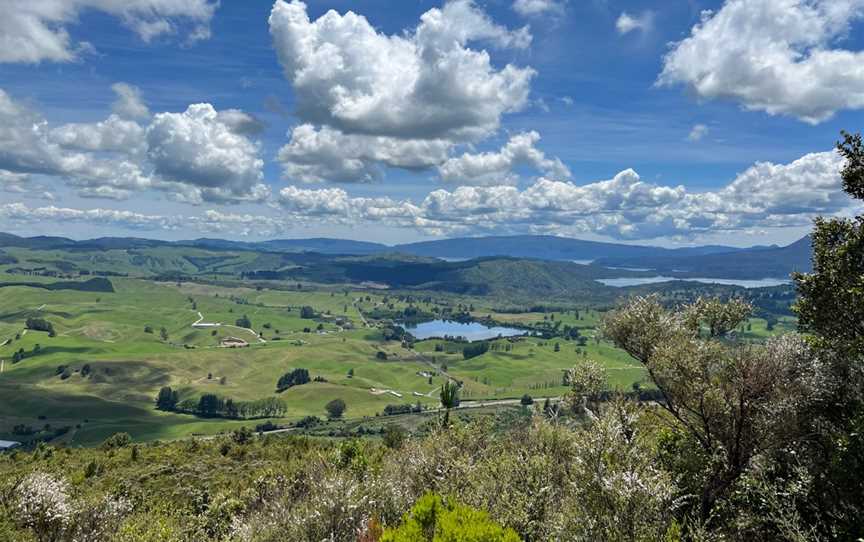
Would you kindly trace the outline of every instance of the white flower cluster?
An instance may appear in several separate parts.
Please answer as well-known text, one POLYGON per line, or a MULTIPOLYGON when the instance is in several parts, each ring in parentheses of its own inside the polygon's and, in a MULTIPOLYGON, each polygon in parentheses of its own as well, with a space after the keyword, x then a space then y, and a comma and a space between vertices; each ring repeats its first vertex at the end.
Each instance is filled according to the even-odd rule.
POLYGON ((63 531, 73 515, 74 510, 70 501, 67 483, 48 474, 39 472, 28 475, 18 486, 18 502, 16 512, 20 522, 38 533, 58 533, 63 531))
POLYGON ((18 484, 16 493, 17 503, 14 511, 19 524, 32 530, 38 540, 70 540, 74 542, 97 542, 109 539, 120 523, 132 510, 132 503, 123 496, 107 496, 94 503, 75 503, 71 497, 68 483, 64 480, 47 473, 37 472, 27 476, 18 484))

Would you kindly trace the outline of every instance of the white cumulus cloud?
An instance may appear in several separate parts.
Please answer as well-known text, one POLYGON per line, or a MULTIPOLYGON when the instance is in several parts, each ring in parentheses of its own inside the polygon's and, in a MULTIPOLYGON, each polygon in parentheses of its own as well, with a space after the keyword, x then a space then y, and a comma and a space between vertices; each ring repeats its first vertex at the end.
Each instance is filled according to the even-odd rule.
POLYGON ((571 174, 568 168, 557 158, 547 158, 545 153, 535 147, 541 136, 534 131, 514 135, 498 152, 488 152, 476 154, 466 153, 458 157, 450 158, 439 167, 439 174, 444 181, 478 185, 513 184, 518 180, 518 176, 512 171, 520 166, 530 166, 547 176, 560 179, 570 178, 571 174))
POLYGON ((74 123, 62 125, 51 130, 49 136, 51 140, 66 149, 71 149, 83 151, 110 151, 131 154, 136 154, 143 151, 145 130, 137 122, 123 119, 112 113, 106 120, 93 123, 74 123))
POLYGON ((654 12, 647 10, 638 15, 631 15, 626 12, 622 12, 616 21, 616 29, 620 35, 628 34, 633 31, 637 31, 648 32, 652 30, 654 25, 654 12))
POLYGON ((74 43, 67 28, 77 23, 81 13, 90 10, 98 10, 117 18, 143 40, 148 41, 163 35, 175 34, 182 30, 187 31, 192 41, 209 37, 209 23, 219 3, 208 0, 4 0, 0 20, 0 62, 37 63, 43 61, 66 62, 75 60, 80 51, 91 49, 92 45, 84 42, 74 43))
POLYGON ((123 118, 136 119, 140 119, 149 117, 150 113, 148 108, 141 98, 140 90, 136 87, 123 82, 119 82, 112 85, 112 89, 118 97, 112 106, 113 112, 123 118))
POLYGON ((281 190, 278 201, 293 218, 303 217, 340 223, 384 222, 389 225, 413 227, 429 235, 504 232, 549 232, 575 235, 590 233, 621 239, 647 239, 661 237, 695 237, 700 235, 763 228, 807 225, 816 215, 842 213, 853 205, 841 189, 839 175, 842 160, 835 152, 809 154, 788 164, 756 163, 725 186, 709 192, 690 192, 683 186, 664 186, 643 181, 633 169, 623 170, 611 179, 580 185, 567 181, 541 178, 523 190, 513 186, 462 186, 452 190, 437 189, 420 201, 352 197, 343 189, 302 189, 291 187, 281 190))
POLYGON ((401 139, 381 136, 349 135, 325 126, 319 129, 310 124, 302 124, 292 129, 290 142, 280 149, 276 159, 282 164, 284 178, 295 181, 308 182, 332 181, 337 182, 366 182, 381 178, 383 174, 382 165, 412 170, 426 169, 444 161, 452 144, 448 141, 440 139, 401 139))
MULTIPOLYGON (((10 175, 37 175, 59 179, 76 188, 81 196, 97 198, 126 199, 134 192, 150 189, 160 190, 179 200, 197 204, 206 201, 224 202, 261 201, 269 197, 269 188, 263 181, 263 161, 259 156, 259 144, 245 135, 256 130, 254 117, 237 110, 216 111, 210 104, 194 104, 182 113, 157 113, 148 126, 112 113, 106 120, 90 123, 74 123, 53 127, 36 112, 22 105, 0 88, 0 170, 10 175)), ((19 188, 26 185, 21 182, 4 182, 19 188)))
MULTIPOLYGON (((416 27, 391 35, 377 31, 365 17, 350 11, 342 14, 332 10, 312 21, 303 2, 277 0, 268 19, 277 55, 296 98, 296 113, 302 122, 289 133, 290 140, 277 154, 285 179, 302 182, 365 182, 382 179, 388 167, 415 170, 433 169, 446 163, 452 149, 461 144, 478 142, 499 130, 503 115, 527 108, 534 69, 508 64, 496 67, 485 47, 520 49, 530 46, 531 36, 527 27, 510 29, 496 23, 471 0, 450 0, 441 7, 427 10, 416 27)), ((503 172, 510 179, 514 173, 503 172)))
POLYGON ((529 17, 550 14, 554 14, 559 15, 564 12, 564 1, 552 0, 515 0, 513 3, 513 9, 522 16, 529 17))
POLYGON ((697 142, 702 140, 710 131, 707 125, 703 124, 695 124, 691 129, 688 135, 688 140, 693 142, 697 142))
MULTIPOLYGON (((272 235, 315 222, 357 226, 365 223, 412 228, 429 235, 512 233, 598 234, 620 239, 682 238, 776 227, 805 226, 818 214, 843 214, 853 209, 853 201, 841 190, 839 172, 843 160, 834 152, 811 153, 787 164, 757 163, 737 176, 727 185, 708 192, 692 192, 681 186, 666 186, 644 181, 630 168, 609 179, 578 185, 573 182, 541 178, 523 190, 513 186, 461 186, 451 190, 436 189, 417 203, 408 199, 352 196, 343 188, 300 188, 292 185, 279 191, 274 201, 282 213, 278 216, 230 213, 212 210, 196 215, 153 215, 107 209, 77 209, 52 206, 32 208, 20 203, 0 204, 0 219, 13 223, 36 221, 106 223, 133 229, 184 229, 205 232, 272 235)), ((6 175, 0 171, 0 184, 6 175)))
POLYGON ((684 84, 702 99, 728 99, 739 103, 748 110, 763 111, 773 115, 788 115, 812 124, 824 121, 841 109, 861 109, 864 105, 864 52, 844 49, 841 42, 850 29, 850 24, 864 16, 864 0, 727 0, 718 12, 703 12, 702 21, 693 28, 689 36, 676 44, 666 56, 658 82, 662 85, 684 84))
POLYGON ((258 145, 219 119, 219 114, 211 104, 192 104, 182 113, 157 113, 147 130, 147 156, 154 169, 154 173, 166 181, 186 184, 199 190, 202 200, 223 201, 235 199, 260 200, 268 195, 269 189, 263 182, 263 161, 259 156, 258 145))
POLYGON ((102 226, 115 226, 130 230, 145 231, 195 231, 205 234, 229 234, 243 237, 252 235, 263 236, 275 236, 297 228, 296 225, 282 217, 272 217, 259 214, 250 214, 228 213, 211 209, 197 215, 165 215, 141 213, 132 211, 102 208, 80 209, 52 205, 41 207, 33 207, 20 203, 0 204, 0 220, 17 224, 37 223, 42 224, 49 222, 59 224, 70 223, 79 223, 102 226))
POLYGON ((449 138, 472 139, 486 135, 498 128, 502 114, 523 108, 527 101, 534 70, 509 64, 499 70, 493 67, 488 52, 469 48, 469 42, 484 42, 501 47, 526 47, 531 41, 526 28, 512 31, 496 24, 469 0, 455 0, 426 12, 416 30, 396 35, 386 35, 377 31, 363 16, 350 12, 341 15, 332 10, 311 22, 303 2, 276 0, 269 22, 277 54, 296 96, 298 113, 304 121, 327 125, 346 133, 421 139, 449 138))

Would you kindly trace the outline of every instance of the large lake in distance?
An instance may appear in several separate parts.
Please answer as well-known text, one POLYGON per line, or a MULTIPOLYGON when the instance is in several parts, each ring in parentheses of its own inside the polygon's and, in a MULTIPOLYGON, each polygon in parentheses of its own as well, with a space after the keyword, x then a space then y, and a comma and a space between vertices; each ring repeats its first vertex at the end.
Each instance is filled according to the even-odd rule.
POLYGON ((484 340, 495 338, 499 336, 507 337, 523 335, 527 331, 520 329, 496 326, 490 327, 477 322, 464 323, 439 319, 415 324, 399 324, 419 340, 434 338, 441 338, 445 336, 456 337, 463 337, 469 341, 484 340))
POLYGON ((597 281, 605 285, 615 287, 624 287, 667 282, 679 280, 709 284, 731 285, 747 288, 753 288, 770 287, 790 284, 791 280, 783 279, 769 278, 754 280, 720 279, 714 278, 679 278, 658 276, 656 277, 637 277, 606 279, 597 279, 597 281))

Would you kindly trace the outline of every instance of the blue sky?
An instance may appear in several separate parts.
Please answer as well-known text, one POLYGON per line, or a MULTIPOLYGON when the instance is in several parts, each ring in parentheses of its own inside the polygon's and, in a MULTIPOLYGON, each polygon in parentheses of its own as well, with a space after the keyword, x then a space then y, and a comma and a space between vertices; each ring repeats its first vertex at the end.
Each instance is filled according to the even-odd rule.
POLYGON ((38 14, 29 2, 13 0, 0 9, 8 23, 0 23, 0 86, 8 103, 0 144, 0 229, 20 234, 123 235, 170 238, 209 236, 248 238, 327 236, 394 242, 450 236, 534 232, 627 242, 673 245, 715 242, 737 245, 791 242, 807 232, 812 216, 853 212, 839 190, 838 161, 829 152, 841 129, 856 130, 860 124, 864 77, 843 64, 825 66, 818 54, 842 52, 850 65, 861 65, 860 1, 841 0, 840 18, 823 3, 788 0, 684 1, 549 0, 429 1, 311 1, 304 4, 266 1, 178 2, 186 7, 161 12, 147 0, 125 3, 47 0, 38 14), (394 78, 409 86, 394 57, 403 52, 429 80, 404 94, 387 87, 394 78), (125 115, 115 83, 124 83, 147 114, 125 115), (494 84, 499 93, 475 102, 470 89, 494 84), (433 65, 442 59, 463 58, 474 59, 459 70, 433 65), (118 150, 117 133, 128 131, 137 151, 118 150), (20 21, 44 25, 47 35, 22 31, 20 21), (526 77, 501 83, 508 65, 526 77), (295 46, 300 35, 314 37, 312 50, 295 46), (375 102, 369 113, 357 99, 370 94, 375 102), (472 61, 485 52, 490 55, 487 69, 472 61), (210 104, 208 111, 191 114, 190 104, 210 104), (328 29, 320 19, 329 10, 336 10, 328 29), (421 23, 432 11, 438 15, 435 25, 421 23), (102 124, 113 112, 120 128, 102 124), (283 19, 267 22, 281 4, 283 19), (472 108, 488 104, 491 110, 472 115, 472 108), (446 130, 437 123, 451 109, 446 130), (750 53, 752 66, 735 61, 750 53), (816 33, 805 22, 823 22, 816 33), (348 20, 350 10, 366 20, 348 20), (178 146, 178 136, 195 140, 178 146), (27 128, 41 122, 38 135, 27 128), (323 55, 334 47, 342 56, 323 55))

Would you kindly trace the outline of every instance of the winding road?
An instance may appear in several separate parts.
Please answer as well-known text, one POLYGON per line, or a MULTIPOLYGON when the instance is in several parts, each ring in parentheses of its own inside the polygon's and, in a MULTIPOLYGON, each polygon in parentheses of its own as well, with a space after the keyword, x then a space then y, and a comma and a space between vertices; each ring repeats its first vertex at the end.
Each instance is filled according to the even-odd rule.
POLYGON ((229 324, 217 323, 202 323, 204 317, 200 311, 197 311, 199 318, 191 324, 191 327, 198 329, 204 328, 223 327, 228 327, 243 330, 250 333, 257 338, 259 343, 266 343, 267 341, 262 338, 257 332, 252 329, 229 324))

